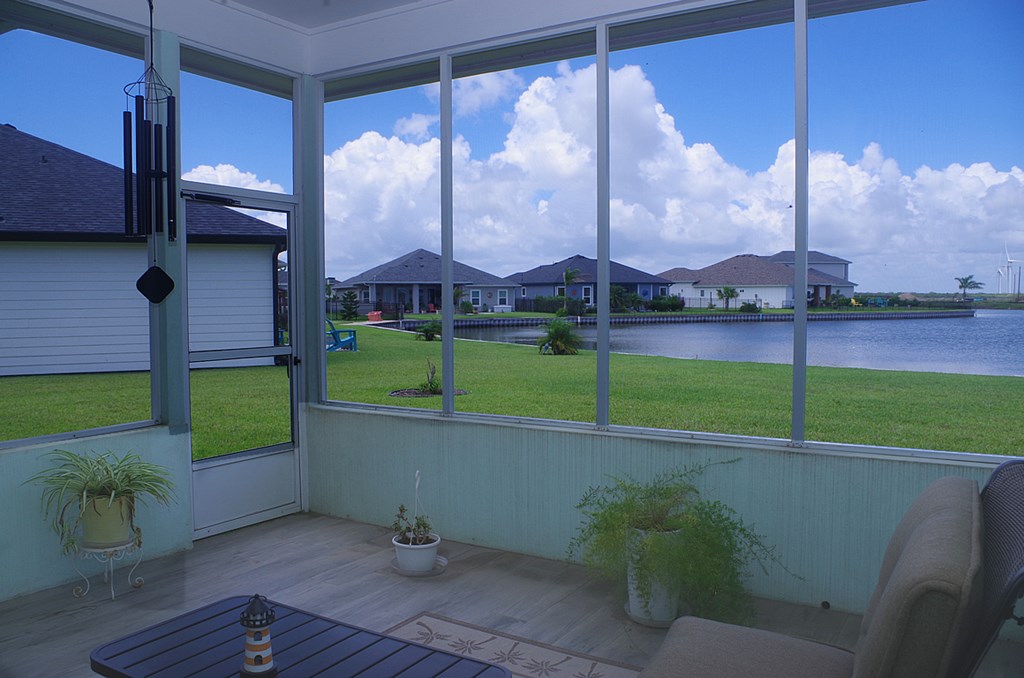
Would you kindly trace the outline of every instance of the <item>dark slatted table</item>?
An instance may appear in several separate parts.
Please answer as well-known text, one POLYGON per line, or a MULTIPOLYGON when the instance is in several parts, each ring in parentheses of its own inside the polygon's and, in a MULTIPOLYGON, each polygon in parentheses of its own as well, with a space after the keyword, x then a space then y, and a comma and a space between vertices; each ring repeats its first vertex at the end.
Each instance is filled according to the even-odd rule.
MULTIPOLYGON (((280 676, 352 676, 379 677, 510 678, 509 670, 485 662, 359 628, 268 600, 277 615, 270 627, 273 659, 280 676)), ((244 660, 245 630, 239 623, 239 616, 248 603, 249 597, 240 596, 226 599, 155 625, 99 647, 90 654, 91 668, 98 674, 116 678, 201 676, 205 678, 237 676, 244 660)))

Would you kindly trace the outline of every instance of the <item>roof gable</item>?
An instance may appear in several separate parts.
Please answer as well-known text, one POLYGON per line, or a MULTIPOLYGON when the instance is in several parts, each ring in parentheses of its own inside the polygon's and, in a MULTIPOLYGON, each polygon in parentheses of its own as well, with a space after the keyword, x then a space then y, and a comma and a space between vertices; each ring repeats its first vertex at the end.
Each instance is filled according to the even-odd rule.
MULTIPOLYGON (((742 285, 783 286, 790 286, 794 285, 795 269, 766 257, 750 254, 742 254, 727 259, 699 270, 696 286, 703 287, 736 286, 742 285)), ((853 285, 850 281, 809 268, 808 273, 808 283, 820 285, 853 285)))
MULTIPOLYGON (((579 270, 576 283, 597 282, 597 261, 578 254, 561 261, 551 264, 539 266, 524 272, 517 273, 507 277, 523 285, 539 285, 562 284, 564 273, 567 268, 579 270)), ((670 281, 662 277, 656 276, 611 260, 610 265, 610 284, 649 284, 668 285, 670 281)))
POLYGON ((660 273, 658 275, 674 283, 683 282, 694 282, 698 280, 700 276, 699 271, 682 267, 676 267, 660 273))
MULTIPOLYGON (((124 235, 124 174, 121 168, 20 131, 9 125, 0 125, 0 239, 11 240, 110 241, 139 240, 124 235)), ((188 240, 199 242, 260 243, 286 244, 287 236, 284 229, 223 206, 188 202, 186 209, 188 240)))
MULTIPOLYGON (((847 264, 851 263, 850 261, 828 254, 813 250, 808 250, 808 261, 809 265, 818 264, 847 264)), ((792 250, 785 250, 776 253, 765 258, 772 262, 793 265, 795 264, 795 252, 792 250)))
MULTIPOLYGON (((438 254, 422 249, 417 249, 390 261, 367 270, 340 282, 339 287, 350 287, 360 284, 414 283, 437 284, 441 283, 441 258, 438 254)), ((513 284, 507 280, 454 260, 453 265, 453 280, 456 285, 469 285, 497 286, 513 284)))

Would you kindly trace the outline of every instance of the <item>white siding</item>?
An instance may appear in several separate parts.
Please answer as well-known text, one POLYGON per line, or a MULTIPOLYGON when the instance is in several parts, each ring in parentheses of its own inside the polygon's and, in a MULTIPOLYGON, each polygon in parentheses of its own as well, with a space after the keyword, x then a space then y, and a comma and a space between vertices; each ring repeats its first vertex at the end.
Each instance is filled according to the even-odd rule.
POLYGON ((810 262, 809 267, 826 274, 834 276, 845 280, 847 277, 847 264, 841 263, 820 263, 810 262))
MULTIPOLYGON (((64 373, 149 370, 149 343, 148 301, 136 290, 135 282, 148 266, 145 245, 92 243, 4 243, 0 244, 0 376, 64 373)), ((194 245, 189 253, 191 349, 196 350, 274 345, 271 245, 194 245)))
POLYGON ((203 245, 190 248, 188 255, 190 350, 208 350, 222 348, 268 347, 274 345, 274 285, 271 255, 272 247, 267 245, 203 245))
POLYGON ((135 281, 146 269, 146 254, 144 245, 112 245, 97 243, 0 243, 0 375, 149 370, 149 344, 148 303, 135 287, 135 281))

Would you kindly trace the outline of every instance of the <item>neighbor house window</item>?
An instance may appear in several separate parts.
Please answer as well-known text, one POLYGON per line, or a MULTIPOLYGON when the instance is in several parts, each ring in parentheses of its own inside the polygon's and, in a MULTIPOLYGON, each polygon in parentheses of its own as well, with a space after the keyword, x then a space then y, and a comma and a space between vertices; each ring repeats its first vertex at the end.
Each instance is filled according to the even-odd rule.
POLYGON ((471 303, 475 306, 479 306, 481 303, 481 293, 479 289, 471 290, 471 303))
POLYGON ((583 303, 589 306, 593 304, 592 287, 590 286, 582 286, 582 299, 583 303))
POLYGON ((524 287, 520 289, 521 294, 522 295, 520 296, 525 298, 527 295, 527 291, 525 287, 524 287))
POLYGON ((563 286, 560 286, 556 287, 556 296, 566 296, 566 288, 563 286))
POLYGON ((498 292, 498 305, 508 305, 508 291, 504 289, 500 289, 498 292))

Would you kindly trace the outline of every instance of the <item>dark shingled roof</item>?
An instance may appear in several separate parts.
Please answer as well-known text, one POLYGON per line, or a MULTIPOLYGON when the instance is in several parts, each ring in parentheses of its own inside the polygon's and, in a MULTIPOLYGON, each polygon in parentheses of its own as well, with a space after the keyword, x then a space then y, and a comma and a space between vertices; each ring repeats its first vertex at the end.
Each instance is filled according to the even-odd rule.
MULTIPOLYGON (((816 264, 831 264, 835 263, 844 264, 852 263, 850 261, 814 250, 808 250, 808 259, 809 265, 816 264)), ((765 258, 772 262, 792 265, 795 264, 795 254, 793 250, 787 250, 778 252, 765 258)))
MULTIPOLYGON (((0 240, 39 241, 142 241, 137 237, 126 237, 124 233, 124 178, 123 169, 20 131, 9 125, 0 125, 0 240)), ((187 206, 188 240, 193 242, 286 244, 286 230, 225 207, 188 201, 187 206)))
POLYGON ((698 280, 700 276, 699 271, 682 267, 676 267, 658 274, 660 276, 672 282, 694 282, 698 280))
MULTIPOLYGON (((562 284, 564 271, 569 267, 576 269, 580 272, 576 279, 576 283, 587 282, 595 282, 597 278, 597 261, 577 254, 564 260, 552 264, 539 266, 527 271, 509 275, 508 279, 523 285, 533 285, 562 284)), ((611 261, 610 266, 610 284, 654 284, 663 285, 670 284, 670 280, 657 276, 611 261)))
MULTIPOLYGON (((422 249, 417 249, 393 260, 375 267, 342 281, 338 286, 343 288, 363 284, 377 283, 382 284, 439 284, 441 280, 441 258, 438 254, 422 249)), ((453 264, 453 282, 458 285, 476 285, 501 286, 510 284, 507 280, 456 261, 453 264)))
MULTIPOLYGON (((780 286, 794 284, 794 269, 780 263, 770 261, 770 258, 751 254, 742 254, 730 258, 704 268, 697 271, 699 280, 695 283, 699 286, 775 285, 780 286)), ((808 284, 823 285, 851 285, 849 281, 808 268, 808 284)))

